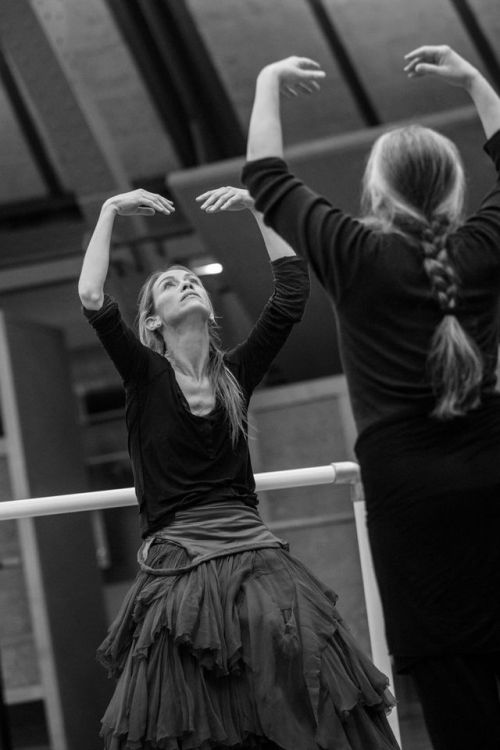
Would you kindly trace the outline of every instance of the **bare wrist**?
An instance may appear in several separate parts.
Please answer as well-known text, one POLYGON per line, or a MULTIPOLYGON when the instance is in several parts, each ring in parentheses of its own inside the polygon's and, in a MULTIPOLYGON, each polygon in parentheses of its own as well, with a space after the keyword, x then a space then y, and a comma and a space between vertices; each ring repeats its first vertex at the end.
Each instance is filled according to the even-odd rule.
POLYGON ((118 214, 118 208, 114 202, 114 198, 108 198, 103 204, 101 210, 101 215, 106 215, 104 214, 110 215, 114 217, 118 214))
POLYGON ((471 70, 466 74, 464 81, 464 88, 469 94, 473 93, 475 88, 481 83, 481 80, 484 80, 483 77, 479 71, 471 66, 471 70))
POLYGON ((280 80, 279 73, 274 64, 271 63, 263 68, 258 75, 257 81, 264 81, 279 84, 280 80))

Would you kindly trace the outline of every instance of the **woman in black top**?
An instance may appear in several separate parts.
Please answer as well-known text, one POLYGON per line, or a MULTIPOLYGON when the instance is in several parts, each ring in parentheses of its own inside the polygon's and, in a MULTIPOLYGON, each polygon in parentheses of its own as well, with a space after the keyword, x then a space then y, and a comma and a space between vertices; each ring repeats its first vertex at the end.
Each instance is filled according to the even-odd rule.
POLYGON ((343 361, 358 431, 356 448, 364 483, 370 541, 385 614, 388 643, 399 671, 410 671, 416 682, 434 747, 447 750, 500 748, 500 704, 497 685, 500 667, 500 398, 495 391, 499 327, 500 261, 500 99, 479 72, 448 47, 424 46, 406 56, 406 70, 410 77, 429 75, 466 89, 475 104, 488 141, 485 147, 497 170, 497 180, 475 214, 463 220, 464 175, 459 154, 450 140, 430 129, 414 125, 390 130, 375 141, 365 172, 363 190, 364 218, 356 221, 291 175, 283 159, 279 104, 280 87, 293 94, 315 91, 324 75, 318 64, 305 58, 291 58, 266 66, 259 76, 249 134, 248 159, 243 178, 267 222, 311 265, 335 305, 343 361))
MULTIPOLYGON (((173 211, 170 201, 142 190, 112 197, 105 203, 85 257, 79 287, 85 313, 124 381, 129 445, 144 540, 138 557, 141 569, 98 655, 119 682, 103 720, 102 732, 107 750, 231 747, 250 748, 387 750, 397 747, 384 714, 392 699, 386 690, 387 680, 357 648, 335 609, 335 597, 287 552, 287 544, 273 535, 259 517, 247 439, 247 411, 249 399, 296 322, 300 320, 308 292, 307 266, 255 213, 272 262, 275 290, 245 342, 223 354, 217 340, 211 302, 198 277, 186 267, 173 266, 153 275, 144 285, 139 301, 139 339, 123 321, 116 303, 103 293, 114 215, 173 211)), ((254 208, 246 190, 224 187, 198 197, 205 211, 254 208)))

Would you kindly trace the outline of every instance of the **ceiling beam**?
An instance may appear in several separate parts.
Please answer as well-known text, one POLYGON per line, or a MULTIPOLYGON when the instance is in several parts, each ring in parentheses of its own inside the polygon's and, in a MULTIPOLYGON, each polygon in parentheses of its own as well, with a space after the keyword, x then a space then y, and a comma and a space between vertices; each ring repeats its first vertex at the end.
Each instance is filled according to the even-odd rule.
MULTIPOLYGON (((65 63, 55 51, 38 16, 28 0, 3 0, 0 4, 0 35, 5 56, 21 91, 33 112, 34 120, 48 145, 67 188, 73 192, 84 219, 91 226, 95 223, 102 201, 111 194, 133 189, 104 122, 89 99, 83 95, 77 78, 72 71, 71 80, 66 74, 65 63)), ((130 217, 130 221, 121 230, 127 232, 127 240, 147 233, 142 217, 130 217)))

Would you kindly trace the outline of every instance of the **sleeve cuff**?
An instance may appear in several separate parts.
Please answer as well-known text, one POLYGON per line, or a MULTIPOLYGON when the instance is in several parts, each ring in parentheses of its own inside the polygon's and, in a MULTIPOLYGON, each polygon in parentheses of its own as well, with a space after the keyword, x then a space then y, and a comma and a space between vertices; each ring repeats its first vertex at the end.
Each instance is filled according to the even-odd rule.
POLYGON ((117 307, 117 304, 113 297, 105 293, 102 306, 99 310, 88 309, 82 306, 82 311, 84 316, 92 323, 96 322, 102 317, 106 316, 110 309, 117 307))
POLYGON ((486 141, 483 147, 484 150, 493 161, 500 172, 500 128, 486 141))
POLYGON ((264 158, 248 161, 247 161, 242 170, 241 177, 242 181, 245 185, 247 180, 253 176, 253 174, 257 173, 262 169, 267 169, 271 167, 278 167, 288 171, 288 167, 285 161, 279 157, 264 157, 264 158))
POLYGON ((303 268, 307 268, 308 266, 307 262, 301 257, 297 255, 291 255, 287 256, 283 256, 270 262, 273 269, 279 270, 280 268, 289 266, 291 264, 300 264, 303 268))

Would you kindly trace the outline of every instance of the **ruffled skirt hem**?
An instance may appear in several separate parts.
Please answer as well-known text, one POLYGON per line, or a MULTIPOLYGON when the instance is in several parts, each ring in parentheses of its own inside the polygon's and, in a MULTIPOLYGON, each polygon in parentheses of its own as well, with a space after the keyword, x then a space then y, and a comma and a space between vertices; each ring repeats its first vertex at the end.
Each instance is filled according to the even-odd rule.
MULTIPOLYGON (((323 586, 305 567, 281 548, 251 550, 212 559, 179 576, 159 577, 141 572, 126 597, 97 656, 117 682, 116 690, 101 723, 106 750, 212 750, 219 747, 269 750, 275 746, 288 750, 385 750, 398 747, 384 715, 393 703, 385 677, 358 648, 335 608, 336 596, 323 586)), ((147 561, 150 567, 183 567, 188 561, 183 547, 167 542, 152 544, 147 561)))

